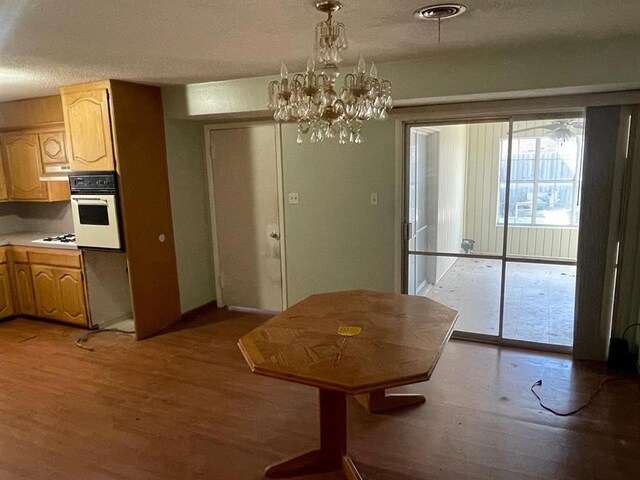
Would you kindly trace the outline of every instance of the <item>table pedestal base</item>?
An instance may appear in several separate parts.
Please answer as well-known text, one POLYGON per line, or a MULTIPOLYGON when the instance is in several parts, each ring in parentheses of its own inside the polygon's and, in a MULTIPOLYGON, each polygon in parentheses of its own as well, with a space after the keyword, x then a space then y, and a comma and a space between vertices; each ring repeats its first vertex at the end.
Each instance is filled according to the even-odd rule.
POLYGON ((279 463, 266 467, 265 476, 269 478, 287 478, 343 470, 348 480, 363 480, 350 457, 346 453, 346 393, 320 389, 320 449, 310 451, 279 463))
POLYGON ((394 394, 388 393, 384 390, 378 390, 365 394, 355 396, 356 400, 370 413, 381 413, 401 408, 425 403, 426 400, 424 396, 419 394, 394 394))

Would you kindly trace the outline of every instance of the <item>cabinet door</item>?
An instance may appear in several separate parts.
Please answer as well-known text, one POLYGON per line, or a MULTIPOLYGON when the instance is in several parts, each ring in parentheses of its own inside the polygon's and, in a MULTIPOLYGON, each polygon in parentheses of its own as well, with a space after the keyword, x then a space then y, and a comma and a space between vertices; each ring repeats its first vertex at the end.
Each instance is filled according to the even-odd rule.
POLYGON ((31 270, 35 297, 37 316, 57 320, 61 318, 60 307, 61 302, 59 298, 56 277, 53 267, 38 265, 31 265, 31 270))
POLYGON ((67 135, 70 157, 69 161, 72 171, 90 171, 115 170, 109 108, 108 93, 107 89, 98 89, 62 94, 64 118, 67 130, 67 135))
POLYGON ((9 198, 19 200, 39 200, 47 198, 46 184, 38 179, 43 172, 40 155, 40 151, 37 134, 24 134, 22 135, 8 135, 3 138, 5 162, 8 178, 9 198))
POLYGON ((0 318, 5 318, 14 314, 14 311, 12 299, 10 284, 9 270, 7 264, 0 264, 0 318))
POLYGON ((14 263, 13 266, 14 288, 15 309, 17 314, 31 315, 34 316, 37 314, 36 309, 32 279, 30 266, 27 264, 14 263))
POLYGON ((38 135, 42 161, 43 165, 63 165, 68 163, 66 154, 65 139, 65 134, 63 130, 58 132, 49 132, 38 135))
POLYGON ((87 319, 85 303, 84 286, 80 269, 55 268, 56 281, 59 293, 60 304, 59 307, 60 315, 59 320, 83 325, 87 325, 87 319))

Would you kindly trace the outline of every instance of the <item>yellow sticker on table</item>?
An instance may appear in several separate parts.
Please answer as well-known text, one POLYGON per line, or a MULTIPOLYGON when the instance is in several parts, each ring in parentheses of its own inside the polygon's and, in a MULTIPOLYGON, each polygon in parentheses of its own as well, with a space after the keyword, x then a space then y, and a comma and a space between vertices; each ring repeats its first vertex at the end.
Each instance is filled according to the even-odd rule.
POLYGON ((339 326, 338 331, 339 335, 348 337, 351 336, 355 336, 361 333, 361 327, 353 326, 339 326))

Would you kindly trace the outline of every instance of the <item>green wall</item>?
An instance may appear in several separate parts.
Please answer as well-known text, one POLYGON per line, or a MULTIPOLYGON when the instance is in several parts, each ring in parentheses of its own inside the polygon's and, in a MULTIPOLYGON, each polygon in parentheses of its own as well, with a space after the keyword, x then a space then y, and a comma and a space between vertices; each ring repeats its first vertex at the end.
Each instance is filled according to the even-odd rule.
POLYGON ((204 144, 203 125, 198 122, 165 118, 165 130, 173 221, 182 312, 186 312, 215 299, 208 194, 204 157, 204 144))
MULTIPOLYGON (((619 90, 640 88, 640 62, 632 61, 640 50, 640 35, 616 38, 543 41, 529 45, 514 45, 498 48, 465 49, 445 52, 414 60, 379 64, 378 71, 392 82, 396 103, 407 105, 517 97, 619 90)), ((223 81, 165 87, 165 114, 172 118, 207 118, 221 120, 256 117, 264 113, 267 101, 266 94, 267 84, 276 76, 266 76, 223 81)), ((289 65, 291 72, 296 68, 302 71, 307 60, 299 65, 289 65)), ((353 67, 345 66, 341 71, 348 72, 353 67)), ((274 74, 280 66, 274 65, 274 74)))
MULTIPOLYGON (((290 305, 313 292, 349 288, 393 289, 394 246, 393 242, 394 180, 394 123, 390 121, 365 125, 363 144, 341 146, 329 141, 319 145, 296 145, 294 127, 283 125, 282 143, 285 192, 300 192, 300 206, 286 205, 285 214, 290 305), (368 204, 371 191, 379 193, 379 204, 376 208, 368 204)), ((507 48, 470 49, 445 52, 417 60, 380 64, 379 73, 393 82, 397 104, 406 105, 605 91, 640 88, 640 62, 628 61, 640 52, 640 36, 604 39, 540 42, 534 45, 512 45, 507 48)), ((269 76, 163 88, 172 199, 183 311, 214 298, 206 180, 204 169, 202 124, 266 117, 266 92, 269 76)), ((304 69, 302 65, 290 65, 290 69, 304 69)))
POLYGON ((290 205, 285 201, 286 244, 289 305, 293 304, 313 293, 356 288, 363 288, 392 291, 394 287, 394 168, 395 163, 394 121, 388 120, 383 122, 371 122, 363 127, 363 143, 342 145, 327 140, 321 145, 309 144, 307 137, 302 145, 296 144, 296 128, 292 125, 284 125, 282 129, 282 146, 285 198, 289 192, 299 192, 300 205, 290 205), (379 202, 377 206, 370 205, 370 194, 378 192, 379 202))

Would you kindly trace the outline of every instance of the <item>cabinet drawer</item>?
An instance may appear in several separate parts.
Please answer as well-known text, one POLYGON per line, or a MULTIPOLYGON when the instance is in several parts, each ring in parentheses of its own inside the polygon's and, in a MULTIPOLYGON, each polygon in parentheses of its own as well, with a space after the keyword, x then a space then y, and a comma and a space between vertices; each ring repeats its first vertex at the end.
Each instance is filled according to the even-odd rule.
POLYGON ((11 247, 8 251, 8 255, 10 260, 15 263, 28 263, 28 251, 26 248, 16 247, 11 247))
POLYGON ((3 247, 0 247, 0 264, 7 263, 7 249, 3 247))
POLYGON ((49 251, 43 252, 35 250, 30 250, 28 253, 29 263, 34 264, 77 268, 81 267, 80 253, 72 252, 74 253, 54 253, 49 251))

